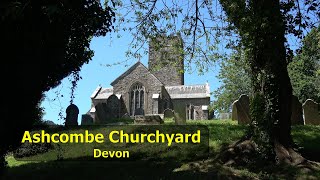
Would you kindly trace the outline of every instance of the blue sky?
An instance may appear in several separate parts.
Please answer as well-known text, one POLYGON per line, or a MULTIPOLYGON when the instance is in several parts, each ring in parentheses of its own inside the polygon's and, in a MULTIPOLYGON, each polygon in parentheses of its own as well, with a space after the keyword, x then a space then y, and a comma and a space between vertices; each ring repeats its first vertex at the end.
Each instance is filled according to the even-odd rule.
MULTIPOLYGON (((125 71, 132 65, 138 61, 137 59, 130 59, 122 64, 109 67, 104 65, 125 61, 123 60, 129 59, 125 56, 125 52, 128 50, 129 44, 132 38, 128 33, 120 38, 114 38, 112 34, 105 37, 96 37, 92 39, 90 47, 95 52, 93 59, 82 67, 80 74, 82 78, 78 83, 77 89, 75 91, 75 95, 74 104, 78 106, 80 112, 78 118, 78 123, 81 124, 81 115, 86 113, 89 109, 91 105, 91 101, 90 96, 99 84, 103 87, 111 87, 110 83, 125 71)), ((45 108, 45 114, 43 119, 52 121, 58 124, 62 124, 63 120, 58 116, 60 111, 65 118, 65 110, 70 103, 70 91, 71 84, 66 77, 59 86, 47 92, 46 97, 41 106, 45 108)), ((203 75, 198 75, 195 67, 193 67, 193 72, 185 73, 185 85, 198 84, 203 84, 207 82, 209 83, 211 92, 217 89, 221 85, 216 77, 220 67, 216 66, 208 68, 211 69, 203 75)), ((148 55, 143 55, 141 62, 147 67, 148 55)), ((212 95, 211 100, 214 99, 212 95)))
MULTIPOLYGON (((110 83, 124 72, 131 66, 139 60, 134 58, 128 59, 125 55, 125 53, 128 49, 132 38, 129 33, 125 34, 120 38, 117 38, 115 33, 107 35, 106 37, 94 37, 91 42, 90 47, 94 52, 94 56, 90 62, 82 67, 80 74, 82 78, 78 83, 77 89, 75 91, 75 96, 74 103, 78 106, 79 110, 78 123, 81 124, 81 115, 86 113, 89 109, 91 105, 91 101, 90 96, 99 84, 103 87, 111 87, 110 83), (127 61, 118 65, 107 67, 106 64, 111 64, 125 61, 127 59, 127 61)), ((65 110, 70 103, 71 84, 67 76, 59 86, 45 93, 46 97, 42 103, 41 106, 45 108, 45 114, 43 119, 52 121, 58 124, 62 124, 63 120, 59 117, 60 111, 65 118, 65 110)), ((198 74, 197 69, 193 63, 192 67, 193 71, 185 73, 185 85, 200 84, 209 83, 211 92, 212 92, 222 85, 216 77, 219 72, 219 67, 217 62, 214 66, 209 67, 209 71, 201 75, 198 74)), ((295 38, 289 36, 288 38, 291 48, 295 50, 299 45, 295 38)), ((148 55, 143 55, 141 61, 144 65, 148 66, 148 55)), ((211 102, 215 97, 211 95, 211 102)))
MULTIPOLYGON (((131 59, 119 65, 108 67, 104 65, 125 61, 127 58, 124 53, 129 49, 129 44, 133 38, 129 33, 123 33, 121 38, 116 38, 117 34, 113 33, 108 35, 105 37, 96 37, 92 39, 91 48, 95 53, 92 61, 82 67, 80 74, 82 78, 78 83, 77 90, 76 88, 74 102, 78 107, 80 111, 78 119, 79 124, 81 120, 81 115, 86 113, 89 109, 91 105, 90 96, 99 84, 103 87, 111 87, 110 83, 125 71, 132 65, 138 61, 138 59, 131 59)), ((42 104, 45 109, 45 114, 43 119, 52 121, 58 124, 62 124, 63 122, 59 115, 60 111, 64 117, 65 115, 65 110, 70 102, 71 84, 66 77, 62 82, 61 85, 47 92, 46 97, 42 104)), ((209 83, 211 92, 217 89, 221 84, 216 76, 219 72, 219 67, 216 63, 214 67, 209 67, 209 71, 200 76, 197 72, 196 68, 192 65, 193 72, 185 73, 185 85, 198 84, 203 84, 207 81, 209 83)), ((294 51, 301 43, 293 36, 288 34, 287 38, 290 45, 294 51)), ((148 55, 143 55, 141 62, 147 67, 148 55)), ((215 97, 211 96, 212 101, 215 97)), ((217 13, 220 9, 216 9, 217 13)), ((224 49, 218 49, 220 50, 224 51, 224 49)))

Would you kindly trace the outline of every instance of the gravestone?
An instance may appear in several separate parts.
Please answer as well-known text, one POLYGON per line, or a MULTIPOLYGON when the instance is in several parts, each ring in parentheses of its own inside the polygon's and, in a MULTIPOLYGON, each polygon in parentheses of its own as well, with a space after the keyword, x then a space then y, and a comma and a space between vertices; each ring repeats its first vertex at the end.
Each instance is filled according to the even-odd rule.
POLYGON ((177 125, 185 125, 186 123, 186 106, 181 104, 177 104, 174 108, 174 113, 175 111, 174 115, 175 123, 177 125))
POLYGON ((238 122, 238 124, 248 124, 250 123, 249 104, 249 97, 246 95, 241 95, 239 99, 236 101, 234 103, 235 108, 233 108, 234 112, 232 112, 233 116, 237 118, 238 122), (237 114, 234 114, 235 113, 237 114))
POLYGON ((81 125, 92 125, 93 123, 93 117, 92 119, 91 115, 87 114, 83 114, 82 116, 81 125))
POLYGON ((174 111, 170 109, 165 109, 164 112, 164 118, 174 120, 174 111))
POLYGON ((117 96, 113 94, 114 95, 109 96, 109 98, 107 100, 107 110, 106 108, 107 113, 107 117, 108 119, 119 118, 120 116, 120 101, 117 96))
POLYGON ((67 107, 66 112, 66 120, 65 125, 68 126, 74 126, 78 125, 78 118, 79 110, 77 106, 73 104, 71 104, 67 107))
POLYGON ((238 120, 237 112, 237 108, 236 103, 239 101, 237 100, 233 102, 232 105, 232 110, 231 119, 235 121, 238 120))
POLYGON ((292 98, 292 106, 291 123, 293 125, 303 125, 304 123, 303 119, 302 104, 299 102, 298 97, 297 97, 293 95, 292 98))
POLYGON ((95 107, 96 110, 94 120, 94 124, 102 124, 107 122, 108 116, 107 104, 105 103, 98 103, 95 107))
POLYGON ((319 104, 310 99, 307 99, 303 105, 303 111, 305 124, 310 125, 308 124, 315 125, 320 125, 319 105, 319 104))

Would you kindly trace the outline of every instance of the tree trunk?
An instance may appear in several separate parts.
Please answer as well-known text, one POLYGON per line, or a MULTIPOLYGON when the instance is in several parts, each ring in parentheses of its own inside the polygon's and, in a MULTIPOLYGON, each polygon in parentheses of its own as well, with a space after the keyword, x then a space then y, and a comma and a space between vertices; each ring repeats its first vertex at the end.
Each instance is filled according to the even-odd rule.
POLYGON ((262 0, 253 2, 254 12, 257 19, 256 30, 253 43, 253 56, 251 64, 253 75, 252 81, 255 82, 254 89, 254 95, 251 106, 251 112, 253 132, 253 139, 261 149, 261 153, 265 155, 269 160, 274 158, 280 162, 295 163, 303 158, 292 150, 291 123, 291 112, 292 88, 289 76, 287 71, 287 67, 285 43, 285 28, 282 15, 281 16, 279 1, 262 0))

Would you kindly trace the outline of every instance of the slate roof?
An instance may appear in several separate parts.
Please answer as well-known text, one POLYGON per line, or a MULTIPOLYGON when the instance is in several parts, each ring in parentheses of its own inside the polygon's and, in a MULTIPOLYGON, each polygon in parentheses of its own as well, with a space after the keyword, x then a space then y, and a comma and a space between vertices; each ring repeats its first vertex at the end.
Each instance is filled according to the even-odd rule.
POLYGON ((103 88, 99 86, 94 92, 91 96, 91 98, 96 99, 106 99, 113 94, 113 88, 103 88))
MULTIPOLYGON (((196 85, 185 85, 169 86, 165 86, 166 91, 167 91, 171 98, 172 99, 196 98, 210 98, 210 88, 208 83, 204 84, 196 85)), ((106 99, 112 95, 113 93, 113 88, 103 88, 100 86, 98 86, 91 96, 92 99, 106 99)), ((126 76, 131 73, 134 69, 140 65, 141 65, 148 70, 142 63, 138 61, 126 71, 117 78, 111 83, 112 86, 118 82, 118 81, 126 76)), ((153 74, 149 72, 152 75, 157 79, 159 79, 153 75, 153 74)))
POLYGON ((90 97, 91 98, 95 98, 95 97, 99 91, 100 91, 102 87, 99 85, 95 90, 90 97))
POLYGON ((171 99, 175 99, 192 98, 206 98, 210 97, 210 88, 208 83, 200 85, 186 85, 170 86, 166 86, 165 88, 169 94, 171 98, 171 99))

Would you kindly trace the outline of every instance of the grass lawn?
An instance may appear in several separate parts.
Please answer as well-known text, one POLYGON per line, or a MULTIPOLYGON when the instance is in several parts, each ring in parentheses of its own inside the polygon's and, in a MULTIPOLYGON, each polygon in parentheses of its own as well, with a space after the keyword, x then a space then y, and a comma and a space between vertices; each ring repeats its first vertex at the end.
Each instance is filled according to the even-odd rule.
MULTIPOLYGON (((67 161, 65 159, 76 159, 80 157, 90 156, 85 153, 85 148, 93 148, 90 146, 72 146, 65 145, 61 147, 71 151, 63 151, 64 160, 60 161, 49 159, 56 156, 49 153, 42 155, 36 157, 46 161, 16 161, 11 154, 6 157, 9 167, 4 176, 5 179, 85 179, 110 178, 114 179, 118 178, 129 179, 175 179, 179 178, 188 179, 205 179, 209 178, 220 179, 224 179, 228 177, 234 177, 231 179, 268 179, 273 178, 277 179, 300 178, 304 179, 310 177, 308 172, 301 172, 295 169, 279 167, 271 174, 264 171, 258 171, 252 172, 247 169, 223 166, 216 163, 211 163, 211 168, 210 172, 206 172, 199 169, 198 171, 190 170, 188 162, 205 160, 202 156, 197 156, 197 150, 190 146, 175 146, 169 147, 161 145, 146 146, 142 144, 119 146, 114 147, 119 149, 124 148, 128 148, 132 151, 139 155, 131 161, 87 161, 83 160, 67 161), (158 159, 153 159, 149 157, 158 157, 158 159), (181 154, 181 148, 183 149, 181 154)), ((202 121, 187 121, 187 125, 205 125, 209 130, 209 145, 210 157, 214 157, 219 152, 220 148, 237 140, 245 134, 246 126, 238 125, 235 121, 227 120, 206 120, 202 121)), ((294 126, 292 129, 292 135, 296 144, 300 147, 299 151, 309 159, 320 162, 319 156, 320 152, 320 126, 294 126)), ((172 121, 167 120, 165 123, 165 128, 174 128, 172 121)), ((320 178, 320 171, 312 173, 313 177, 320 178)), ((101 132, 101 129, 96 130, 101 132)))

